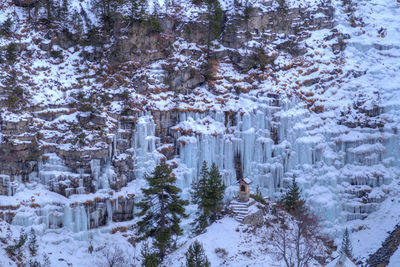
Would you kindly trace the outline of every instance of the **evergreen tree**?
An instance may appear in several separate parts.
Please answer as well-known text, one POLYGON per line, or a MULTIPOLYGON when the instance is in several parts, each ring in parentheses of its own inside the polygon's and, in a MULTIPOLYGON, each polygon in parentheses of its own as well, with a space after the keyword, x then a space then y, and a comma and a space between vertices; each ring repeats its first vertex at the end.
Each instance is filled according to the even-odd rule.
POLYGON ((221 175, 216 165, 213 163, 210 170, 208 170, 206 162, 204 160, 200 174, 200 179, 192 184, 192 202, 198 205, 198 211, 196 212, 197 218, 193 223, 195 233, 201 233, 205 228, 216 220, 219 213, 221 212, 223 204, 222 201, 224 196, 225 186, 222 182, 221 175))
POLYGON ((28 244, 28 246, 31 256, 36 256, 38 248, 37 239, 35 231, 32 228, 30 234, 28 244))
POLYGON ((43 253, 43 262, 42 267, 50 267, 51 265, 50 259, 49 258, 47 254, 43 253))
POLYGON ((210 212, 210 222, 213 223, 217 218, 217 217, 222 210, 224 194, 226 187, 223 183, 222 178, 222 176, 219 171, 217 166, 213 163, 209 172, 209 181, 207 184, 208 189, 207 192, 208 195, 207 198, 209 201, 208 205, 209 204, 208 208, 210 212))
POLYGON ((351 259, 352 257, 352 245, 349 237, 349 233, 347 228, 346 228, 344 233, 342 241, 341 248, 340 252, 345 254, 347 257, 351 259))
POLYGON ((128 0, 128 2, 130 5, 130 19, 133 21, 140 19, 142 19, 147 5, 147 0, 128 0))
POLYGON ((118 7, 122 5, 124 1, 125 0, 92 0, 94 8, 95 8, 101 17, 106 28, 110 27, 114 21, 115 21, 118 7))
POLYGON ((142 189, 144 197, 142 201, 138 203, 138 207, 142 209, 138 216, 143 216, 141 220, 138 223, 138 230, 142 235, 142 239, 149 237, 154 237, 155 239, 154 245, 158 248, 160 259, 163 259, 166 253, 167 249, 171 247, 171 239, 173 235, 182 235, 182 230, 179 225, 182 217, 187 217, 184 206, 188 203, 180 198, 178 194, 182 191, 175 186, 176 179, 175 176, 171 175, 172 169, 168 167, 164 161, 156 167, 151 176, 146 175, 145 179, 147 180, 149 187, 146 189, 142 189))
POLYGON ((24 252, 23 248, 26 242, 27 238, 27 234, 22 230, 21 230, 18 242, 16 244, 7 246, 5 249, 10 255, 15 256, 22 257, 24 252))
POLYGON ((299 211, 304 209, 304 200, 301 199, 300 194, 300 190, 296 182, 295 177, 293 177, 292 183, 289 187, 287 192, 286 193, 283 198, 282 201, 285 206, 286 210, 290 212, 299 211))
POLYGON ((200 179, 196 180, 192 182, 192 192, 191 190, 192 198, 192 203, 197 204, 199 208, 196 212, 196 220, 192 224, 195 233, 199 233, 203 231, 208 225, 209 210, 206 209, 207 193, 207 185, 209 177, 208 167, 206 161, 203 162, 200 174, 200 179))
POLYGON ((196 241, 194 243, 189 246, 188 250, 185 255, 186 255, 186 267, 208 267, 210 266, 210 262, 209 262, 207 257, 205 254, 204 249, 200 242, 196 241))
POLYGON ((144 243, 142 248, 141 250, 141 254, 143 258, 142 265, 144 267, 155 267, 159 266, 159 260, 156 252, 150 250, 148 243, 144 243))
POLYGON ((63 26, 63 27, 67 28, 68 24, 68 10, 69 12, 68 4, 69 6, 68 0, 62 0, 61 6, 59 12, 59 18, 63 26))
POLYGON ((29 262, 29 267, 41 267, 41 265, 39 261, 38 260, 34 260, 30 259, 29 262))
POLYGON ((13 20, 12 22, 11 18, 6 18, 8 19, 4 21, 0 26, 0 36, 7 36, 11 34, 12 32, 13 20))
POLYGON ((40 0, 40 3, 44 6, 46 10, 47 20, 51 22, 53 18, 54 4, 53 0, 40 0))
POLYGON ((209 174, 207 165, 206 161, 203 161, 202 167, 200 173, 200 179, 192 181, 192 202, 199 205, 203 206, 203 201, 206 197, 207 189, 207 185, 209 174))
POLYGON ((211 41, 219 37, 221 33, 221 27, 223 15, 223 12, 220 5, 219 0, 205 0, 206 6, 207 4, 208 16, 208 26, 207 47, 207 57, 210 57, 209 56, 211 41))

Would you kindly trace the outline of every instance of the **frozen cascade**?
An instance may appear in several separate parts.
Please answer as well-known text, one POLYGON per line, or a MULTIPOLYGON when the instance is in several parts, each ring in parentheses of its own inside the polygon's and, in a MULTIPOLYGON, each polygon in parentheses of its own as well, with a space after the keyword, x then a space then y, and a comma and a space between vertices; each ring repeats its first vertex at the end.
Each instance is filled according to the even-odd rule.
POLYGON ((0 180, 2 184, 3 188, 6 188, 6 190, 2 192, 3 195, 12 196, 14 195, 17 189, 19 184, 18 181, 11 181, 11 177, 8 175, 0 174, 0 180))
MULTIPOLYGON (((381 202, 380 186, 390 184, 394 174, 382 171, 382 163, 387 167, 396 166, 396 152, 393 148, 399 145, 399 135, 389 128, 382 132, 376 129, 356 129, 349 135, 347 127, 320 128, 321 120, 310 117, 310 113, 304 104, 297 99, 288 99, 282 97, 272 105, 269 99, 258 97, 256 106, 236 113, 235 118, 227 123, 220 112, 209 111, 205 113, 181 112, 179 116, 179 124, 173 127, 179 148, 178 153, 180 161, 181 180, 177 181, 182 189, 189 188, 192 181, 197 178, 203 161, 217 164, 223 176, 224 182, 227 186, 235 185, 237 172, 239 167, 243 176, 251 178, 253 182, 252 189, 259 187, 264 195, 273 198, 279 197, 279 188, 286 187, 293 176, 297 177, 298 182, 312 207, 325 221, 326 226, 332 227, 347 220, 362 218, 377 208, 377 203, 381 202), (357 177, 359 166, 374 167, 375 172, 368 168, 357 177), (367 199, 359 197, 375 189, 367 199), (351 190, 346 190, 353 185, 362 185, 351 190), (240 164, 234 159, 239 157, 240 164)), ((231 197, 235 193, 236 187, 226 193, 231 197)))
MULTIPOLYGON (((74 172, 64 164, 63 160, 55 153, 44 153, 39 162, 37 171, 32 172, 29 176, 29 181, 33 182, 37 182, 46 186, 50 191, 57 192, 66 196, 73 194, 81 194, 85 192, 85 188, 83 186, 83 176, 88 174, 79 174, 74 172), (74 184, 78 184, 77 188, 73 187, 74 184)), ((95 177, 98 176, 99 171, 98 171, 100 163, 98 162, 92 162, 91 166, 95 177)))
POLYGON ((159 140, 155 135, 155 125, 153 120, 151 116, 147 115, 138 118, 135 131, 133 135, 134 139, 132 143, 134 144, 132 151, 133 150, 135 158, 134 173, 136 179, 143 179, 145 173, 149 171, 156 166, 161 156, 156 150, 156 145, 159 140))
MULTIPOLYGON (((175 136, 178 141, 179 149, 179 156, 183 173, 183 177, 179 185, 182 189, 190 187, 193 180, 198 177, 203 160, 207 162, 209 167, 213 162, 217 165, 221 172, 225 184, 229 186, 235 185, 238 171, 244 176, 253 179, 255 186, 260 186, 261 190, 267 195, 272 196, 276 189, 276 185, 280 186, 280 180, 283 176, 283 164, 274 162, 272 155, 274 151, 274 143, 271 137, 270 128, 272 124, 272 115, 279 109, 275 106, 271 106, 273 101, 270 99, 260 99, 260 103, 257 107, 250 111, 242 112, 238 112, 234 120, 236 123, 232 126, 232 121, 226 122, 222 112, 210 112, 203 114, 188 112, 180 112, 180 123, 174 127, 175 132, 175 136), (206 126, 211 122, 214 126, 214 128, 206 126), (238 156, 240 160, 240 164, 235 160, 238 156), (195 131, 195 134, 189 134, 195 131)), ((236 188, 234 188, 231 195, 236 192, 236 188)))

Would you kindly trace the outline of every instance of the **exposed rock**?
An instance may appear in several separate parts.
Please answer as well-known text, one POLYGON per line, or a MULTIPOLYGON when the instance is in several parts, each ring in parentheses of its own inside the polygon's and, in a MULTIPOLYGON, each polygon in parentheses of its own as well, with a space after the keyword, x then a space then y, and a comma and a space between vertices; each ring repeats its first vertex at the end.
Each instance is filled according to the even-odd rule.
POLYGON ((379 267, 384 267, 388 265, 391 257, 399 247, 400 243, 400 226, 398 225, 397 225, 395 230, 392 231, 383 243, 382 245, 374 254, 370 255, 370 257, 367 262, 368 266, 379 267))
POLYGON ((248 224, 255 227, 259 227, 259 226, 263 225, 264 220, 263 217, 263 213, 261 209, 259 209, 259 210, 244 217, 242 223, 244 224, 248 224))
POLYGON ((38 0, 13 0, 14 4, 18 6, 25 7, 31 7, 36 6, 34 5, 40 1, 38 0))

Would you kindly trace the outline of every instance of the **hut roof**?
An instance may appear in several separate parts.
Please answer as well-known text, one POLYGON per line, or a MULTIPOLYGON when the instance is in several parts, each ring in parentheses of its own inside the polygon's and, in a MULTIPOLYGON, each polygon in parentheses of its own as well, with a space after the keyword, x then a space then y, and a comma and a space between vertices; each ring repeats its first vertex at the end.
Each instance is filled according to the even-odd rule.
POLYGON ((252 180, 246 177, 246 178, 241 179, 237 182, 240 183, 238 182, 242 181, 249 185, 250 184, 252 183, 252 180))

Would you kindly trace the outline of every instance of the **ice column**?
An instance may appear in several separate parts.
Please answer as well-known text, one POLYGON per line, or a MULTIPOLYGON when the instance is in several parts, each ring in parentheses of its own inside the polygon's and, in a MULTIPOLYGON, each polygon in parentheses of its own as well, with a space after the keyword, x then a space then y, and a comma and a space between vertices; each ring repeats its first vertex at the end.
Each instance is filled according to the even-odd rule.
POLYGON ((154 168, 159 160, 160 156, 156 150, 156 142, 158 138, 154 136, 155 132, 155 125, 151 116, 143 116, 138 118, 134 135, 133 136, 134 140, 133 141, 134 147, 135 163, 134 172, 136 179, 142 179, 144 176, 144 174, 154 168))

